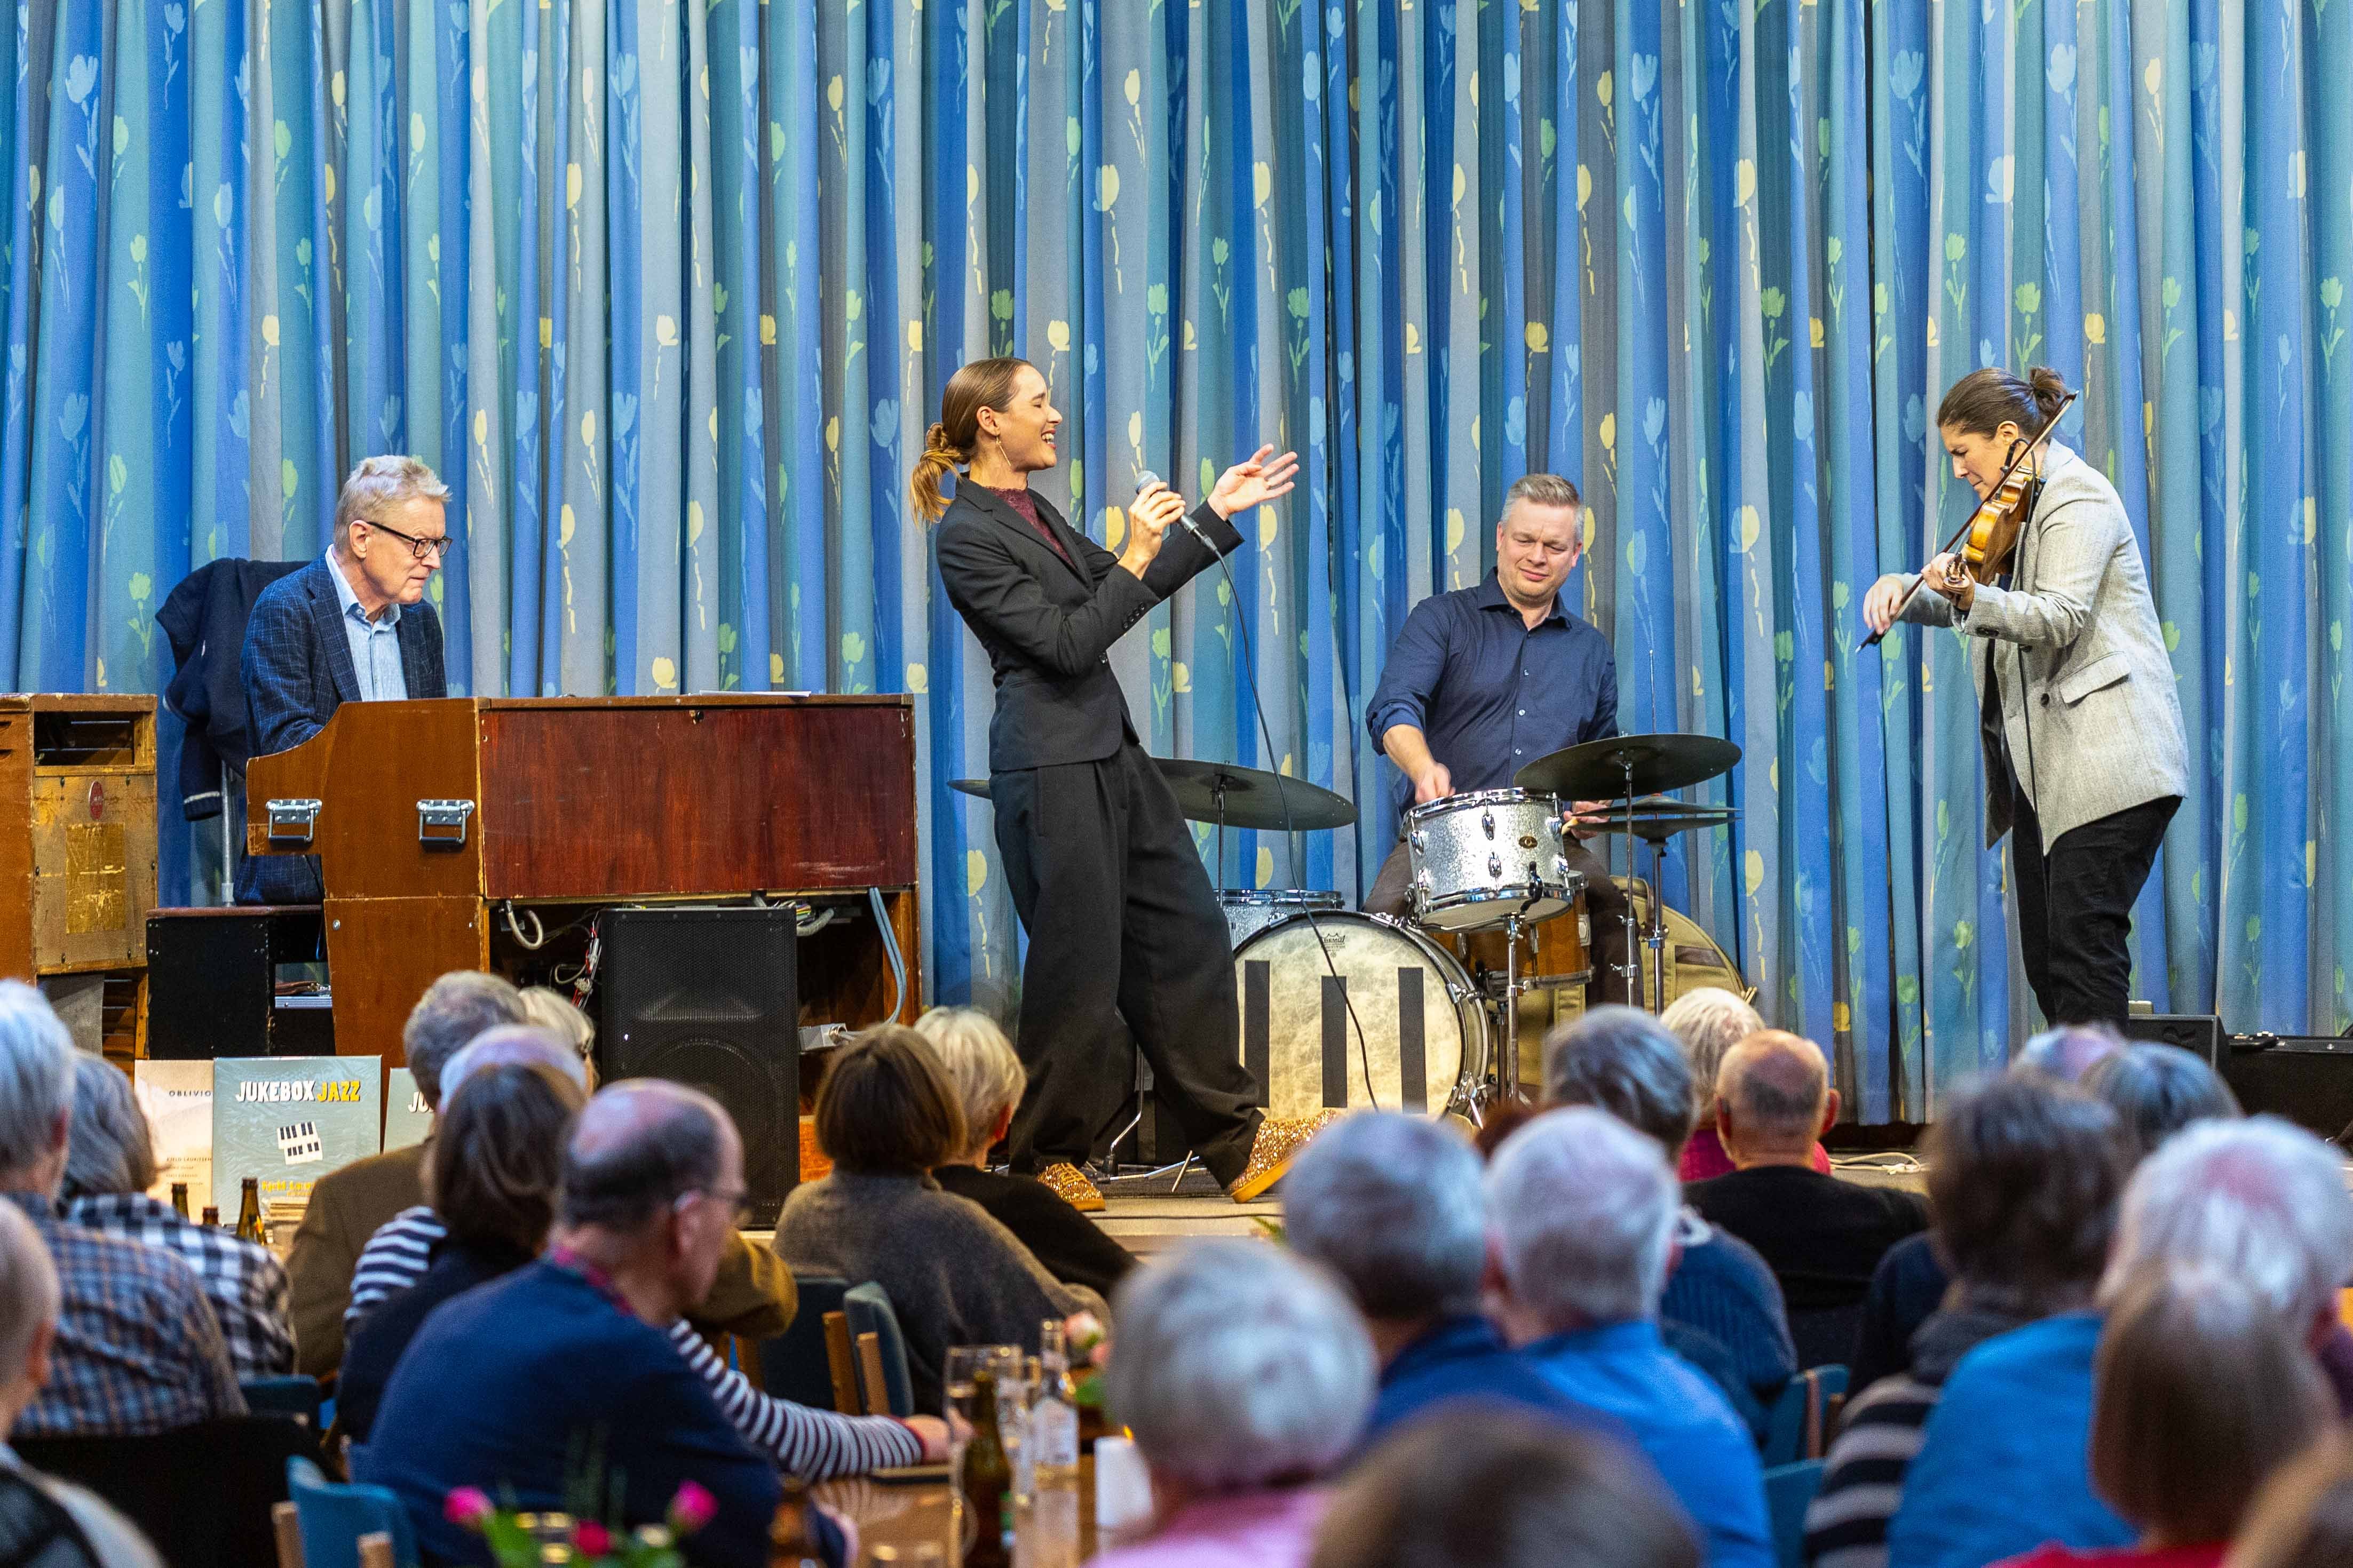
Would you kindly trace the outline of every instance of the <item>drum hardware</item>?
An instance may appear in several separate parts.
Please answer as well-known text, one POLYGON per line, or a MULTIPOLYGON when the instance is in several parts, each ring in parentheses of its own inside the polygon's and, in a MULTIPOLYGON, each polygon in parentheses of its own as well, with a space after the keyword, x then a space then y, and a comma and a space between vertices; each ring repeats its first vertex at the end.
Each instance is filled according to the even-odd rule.
MULTIPOLYGON (((1676 834, 1695 829, 1726 826, 1738 820, 1739 813, 1732 808, 1699 805, 1666 799, 1642 801, 1642 812, 1614 820, 1601 830, 1608 835, 1638 838, 1650 847, 1651 866, 1651 921, 1641 941, 1649 952, 1651 978, 1645 994, 1652 1000, 1652 1011, 1662 1011, 1665 984, 1664 948, 1666 933, 1663 894, 1663 859, 1668 839, 1676 834)), ((1630 879, 1633 844, 1628 843, 1630 879)), ((1631 921, 1632 900, 1629 899, 1629 917, 1631 921)))

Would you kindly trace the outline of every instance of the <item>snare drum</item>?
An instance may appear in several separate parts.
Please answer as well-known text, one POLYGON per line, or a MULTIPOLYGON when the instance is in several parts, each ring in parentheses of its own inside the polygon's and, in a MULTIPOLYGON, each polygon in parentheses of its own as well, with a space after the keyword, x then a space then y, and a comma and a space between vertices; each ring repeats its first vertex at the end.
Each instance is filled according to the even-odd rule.
POLYGON ((1230 945, 1237 949, 1252 934, 1276 922, 1307 910, 1337 911, 1345 906, 1342 896, 1335 891, 1225 889, 1218 896, 1229 931, 1230 945))
POLYGON ((1240 1005, 1243 1062, 1260 1090, 1258 1101, 1276 1115, 1309 1115, 1329 1107, 1367 1107, 1366 1077, 1381 1109, 1435 1115, 1446 1110, 1466 1064, 1483 1071, 1488 1040, 1485 1013, 1458 961, 1424 933, 1382 916, 1340 911, 1287 917, 1252 934, 1237 948, 1234 962, 1240 1005))
POLYGON ((1566 864, 1557 796, 1514 788, 1457 795, 1412 807, 1405 816, 1414 912, 1420 924, 1441 931, 1463 931, 1502 924, 1514 915, 1528 923, 1543 921, 1566 911, 1582 882, 1566 864))

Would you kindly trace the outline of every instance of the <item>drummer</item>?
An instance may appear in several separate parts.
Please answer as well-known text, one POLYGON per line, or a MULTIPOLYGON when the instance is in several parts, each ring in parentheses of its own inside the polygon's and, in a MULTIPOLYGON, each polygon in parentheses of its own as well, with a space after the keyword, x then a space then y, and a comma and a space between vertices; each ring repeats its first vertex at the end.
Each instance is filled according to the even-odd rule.
MULTIPOLYGON (((1509 788, 1518 769, 1552 751, 1618 735, 1615 661, 1608 638, 1565 606, 1559 591, 1582 553, 1582 502, 1574 483, 1556 474, 1529 474, 1509 487, 1496 533, 1496 569, 1475 587, 1434 595, 1413 608, 1397 638, 1366 714, 1371 735, 1401 773, 1394 787, 1398 812, 1455 793, 1509 788)), ((1630 1001, 1624 896, 1598 858, 1571 834, 1565 847, 1569 868, 1584 877, 1592 927, 1595 1004, 1630 1001)), ((1397 917, 1409 912, 1410 885, 1407 849, 1401 841, 1388 856, 1362 902, 1365 911, 1397 917)), ((1596 803, 1577 803, 1570 821, 1605 809, 1596 803)))

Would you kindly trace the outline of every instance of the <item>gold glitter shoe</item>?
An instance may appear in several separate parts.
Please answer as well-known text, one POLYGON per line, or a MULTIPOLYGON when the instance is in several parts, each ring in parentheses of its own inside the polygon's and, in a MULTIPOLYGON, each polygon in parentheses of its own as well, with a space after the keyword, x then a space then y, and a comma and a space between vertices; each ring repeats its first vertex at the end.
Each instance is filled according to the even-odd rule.
POLYGON ((1090 1178, 1069 1162, 1058 1162, 1047 1166, 1038 1173, 1037 1178, 1082 1214, 1104 1210, 1105 1203, 1101 1193, 1090 1178))
POLYGON ((1263 1116, 1245 1171, 1229 1189, 1229 1195, 1239 1205, 1256 1201, 1278 1182, 1316 1133, 1346 1112, 1335 1107, 1308 1116, 1263 1116))

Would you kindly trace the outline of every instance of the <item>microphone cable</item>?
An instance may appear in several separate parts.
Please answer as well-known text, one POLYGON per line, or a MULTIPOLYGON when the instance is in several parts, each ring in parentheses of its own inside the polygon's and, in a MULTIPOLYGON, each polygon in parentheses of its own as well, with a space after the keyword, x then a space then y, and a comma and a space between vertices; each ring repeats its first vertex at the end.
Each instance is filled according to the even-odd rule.
MULTIPOLYGON (((1225 552, 1219 551, 1190 517, 1189 511, 1179 511, 1177 522, 1209 552, 1224 577, 1242 644, 1243 661, 1265 757, 1274 761, 1277 755, 1255 673, 1255 654, 1247 617, 1242 615, 1240 595, 1225 552)), ((1314 907, 1302 907, 1329 974, 1335 983, 1354 1035, 1360 1074, 1372 1110, 1380 1110, 1378 1097, 1370 1074, 1368 1047, 1345 977, 1341 975, 1314 907)), ((1277 763, 1278 798, 1282 809, 1285 834, 1295 851, 1297 836, 1285 776, 1277 763)), ((1135 487, 1138 493, 1155 483, 1164 483, 1157 474, 1147 468, 1136 475, 1135 487)), ((1223 867, 1220 863, 1215 881, 1222 893, 1223 867)), ((1259 1087, 1271 1098, 1271 1084, 1259 1087)))

